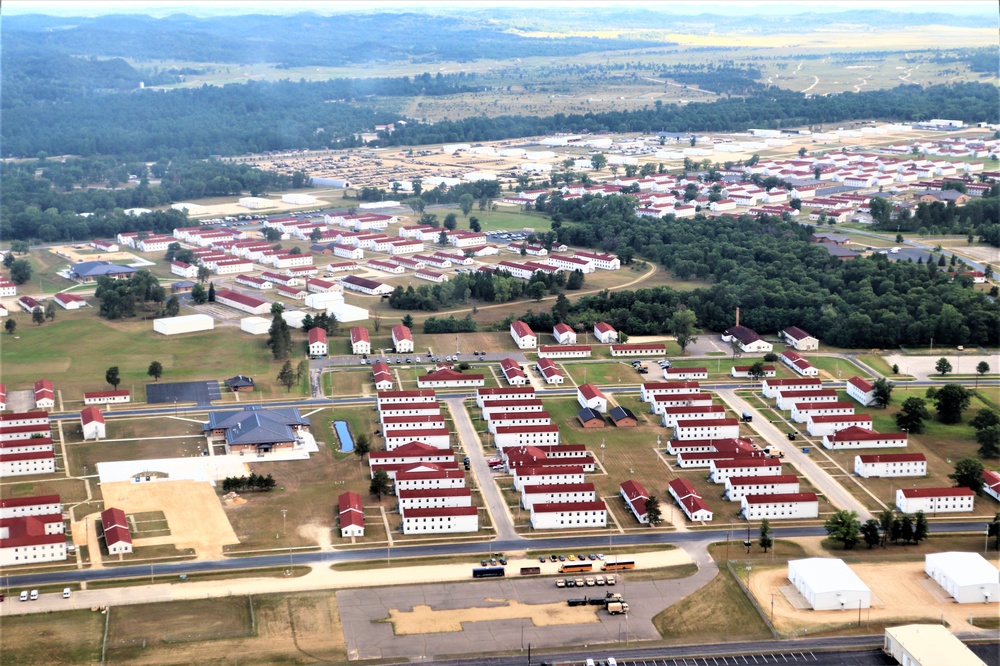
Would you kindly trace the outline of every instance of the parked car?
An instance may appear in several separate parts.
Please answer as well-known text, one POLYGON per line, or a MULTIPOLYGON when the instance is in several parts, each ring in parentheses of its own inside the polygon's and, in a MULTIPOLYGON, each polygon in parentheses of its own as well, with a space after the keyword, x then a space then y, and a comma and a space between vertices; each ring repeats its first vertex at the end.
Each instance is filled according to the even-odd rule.
POLYGON ((595 554, 592 553, 588 555, 588 559, 592 561, 596 560, 597 558, 595 554))
POLYGON ((561 588, 565 587, 566 583, 567 582, 563 579, 556 579, 555 584, 557 588, 561 588))
POLYGON ((566 557, 566 556, 561 554, 558 556, 558 560, 561 562, 565 562, 567 558, 566 557))
POLYGON ((35 601, 33 600, 38 600, 39 596, 39 593, 37 589, 33 589, 30 593, 30 600, 35 601))
POLYGON ((547 561, 545 557, 546 556, 539 556, 539 561, 540 563, 544 563, 547 561))

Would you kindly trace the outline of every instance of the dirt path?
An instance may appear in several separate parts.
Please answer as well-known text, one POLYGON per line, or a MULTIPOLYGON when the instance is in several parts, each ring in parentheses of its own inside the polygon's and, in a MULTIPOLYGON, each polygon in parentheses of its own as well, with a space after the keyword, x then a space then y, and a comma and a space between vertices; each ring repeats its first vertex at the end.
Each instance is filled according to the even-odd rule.
POLYGON ((818 76, 813 75, 813 79, 814 79, 813 83, 806 88, 801 91, 803 93, 809 92, 811 90, 818 84, 820 80, 818 76))
MULTIPOLYGON (((626 289, 645 281, 652 277, 658 270, 657 266, 652 263, 648 263, 650 269, 644 274, 624 284, 607 288, 608 291, 616 291, 626 289)), ((472 307, 452 310, 434 312, 423 316, 443 317, 450 315, 457 315, 471 312, 472 307)), ((477 306, 477 311, 480 312, 484 310, 500 308, 510 309, 511 303, 502 303, 493 305, 477 306)), ((605 290, 605 288, 596 288, 592 289, 575 292, 575 297, 599 293, 605 290)), ((538 301, 533 302, 540 303, 551 301, 555 302, 557 296, 548 296, 538 301)))

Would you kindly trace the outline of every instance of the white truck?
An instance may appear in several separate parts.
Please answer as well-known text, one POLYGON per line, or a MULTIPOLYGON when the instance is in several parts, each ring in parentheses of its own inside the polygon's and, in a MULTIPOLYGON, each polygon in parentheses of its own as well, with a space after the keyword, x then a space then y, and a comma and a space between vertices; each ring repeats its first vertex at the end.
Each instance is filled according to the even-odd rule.
POLYGON ((620 614, 627 614, 629 610, 629 606, 628 603, 620 601, 615 601, 607 604, 606 608, 609 614, 613 615, 620 614))

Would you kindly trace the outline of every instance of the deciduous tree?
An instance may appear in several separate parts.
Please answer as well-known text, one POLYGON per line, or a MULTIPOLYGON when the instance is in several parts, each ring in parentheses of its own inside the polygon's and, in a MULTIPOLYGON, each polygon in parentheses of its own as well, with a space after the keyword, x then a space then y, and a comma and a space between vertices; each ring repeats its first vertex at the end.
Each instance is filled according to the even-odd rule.
POLYGON ((697 342, 697 328, 698 326, 697 317, 693 310, 682 308, 676 311, 671 315, 669 327, 678 345, 681 349, 681 356, 685 353, 686 347, 693 343, 697 342))
POLYGON ((163 372, 163 367, 160 361, 152 361, 149 365, 147 371, 147 375, 154 378, 154 381, 158 381, 158 379, 162 376, 163 372))
POLYGON ((860 532, 865 542, 868 546, 871 549, 880 543, 880 528, 879 521, 872 519, 868 519, 860 528, 860 532))
POLYGON ((845 549, 851 549, 860 541, 860 525, 857 513, 853 511, 843 510, 837 510, 833 516, 826 521, 824 526, 830 538, 842 544, 845 549))
POLYGON ((955 462, 954 473, 947 475, 955 482, 957 487, 961 487, 968 488, 978 495, 981 495, 984 487, 982 478, 983 466, 979 460, 972 458, 965 458, 955 462))
POLYGON ((897 427, 907 432, 915 434, 921 434, 924 430, 924 421, 930 418, 931 414, 927 408, 925 400, 921 398, 913 397, 909 397, 902 403, 901 410, 895 417, 897 427))
POLYGON ((118 366, 111 366, 106 370, 105 377, 106 382, 116 389, 120 383, 120 375, 118 366))
POLYGON ((645 502, 645 507, 648 523, 651 527, 656 526, 662 523, 662 513, 660 503, 658 499, 655 495, 650 495, 645 502))
POLYGON ((768 518, 764 518, 761 522, 760 527, 760 534, 759 543, 766 554, 773 544, 772 532, 768 518))
POLYGON ((879 377, 873 384, 873 400, 875 405, 884 409, 890 404, 892 391, 895 386, 884 377, 879 377))
POLYGON ((971 398, 971 391, 958 384, 947 384, 939 389, 934 397, 935 407, 938 414, 938 418, 942 423, 949 424, 960 423, 964 410, 968 408, 971 398))
POLYGON ((380 468, 374 472, 370 483, 369 490, 370 494, 374 495, 380 501, 383 495, 389 494, 391 487, 390 478, 384 469, 380 468))
POLYGON ((944 376, 952 371, 952 366, 948 360, 942 357, 936 362, 935 366, 935 370, 942 376, 944 376))
POLYGON ((277 378, 280 383, 285 386, 287 391, 297 382, 296 374, 292 366, 291 360, 286 360, 279 372, 277 378))

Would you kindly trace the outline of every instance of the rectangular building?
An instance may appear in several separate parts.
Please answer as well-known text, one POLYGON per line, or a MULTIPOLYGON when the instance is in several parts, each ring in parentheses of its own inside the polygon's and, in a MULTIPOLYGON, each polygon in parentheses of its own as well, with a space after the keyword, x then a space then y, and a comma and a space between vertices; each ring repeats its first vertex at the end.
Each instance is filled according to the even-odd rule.
POLYGON ((603 501, 596 501, 569 503, 536 503, 531 505, 531 524, 533 529, 562 529, 607 527, 607 507, 603 501))
POLYGON ((898 454, 885 454, 859 455, 855 457, 854 473, 863 478, 900 477, 906 477, 927 476, 927 462, 925 456, 920 453, 900 453, 898 454))
POLYGON ((703 522, 712 521, 713 513, 709 508, 707 504, 690 482, 684 479, 677 478, 670 481, 668 485, 669 492, 684 512, 688 519, 692 521, 703 522))
POLYGON ((462 533, 477 532, 479 527, 478 518, 478 509, 474 506, 465 506, 449 507, 440 507, 406 509, 402 514, 402 529, 404 534, 451 533, 462 533))
POLYGON ((975 493, 968 488, 956 487, 947 488, 901 488, 896 490, 895 504, 899 511, 911 514, 921 511, 929 515, 936 515, 937 513, 970 512, 974 510, 975 493))
POLYGON ((814 519, 818 517, 818 499, 815 493, 794 493, 792 494, 748 495, 741 500, 742 504, 741 513, 747 520, 774 519, 814 519))

